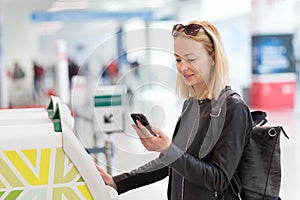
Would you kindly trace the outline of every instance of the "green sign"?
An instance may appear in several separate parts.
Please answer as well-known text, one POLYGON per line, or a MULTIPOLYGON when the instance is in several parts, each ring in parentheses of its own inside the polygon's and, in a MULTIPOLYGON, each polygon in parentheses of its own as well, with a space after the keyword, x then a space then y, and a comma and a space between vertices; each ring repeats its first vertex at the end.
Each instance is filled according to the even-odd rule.
POLYGON ((122 104, 122 96, 120 95, 105 95, 101 96, 94 96, 94 105, 95 107, 99 107, 116 106, 121 106, 122 104))

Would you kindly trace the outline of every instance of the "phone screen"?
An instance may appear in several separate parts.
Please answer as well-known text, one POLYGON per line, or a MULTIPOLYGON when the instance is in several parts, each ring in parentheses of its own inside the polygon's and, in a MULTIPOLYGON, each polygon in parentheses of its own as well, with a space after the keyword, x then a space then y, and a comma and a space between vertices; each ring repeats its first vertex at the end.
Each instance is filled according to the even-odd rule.
POLYGON ((157 134, 155 134, 151 128, 150 124, 147 118, 144 114, 140 113, 133 113, 132 112, 131 117, 136 125, 137 125, 137 122, 135 121, 139 120, 147 129, 152 135, 157 136, 157 134))
POLYGON ((141 113, 132 113, 131 116, 135 124, 137 125, 136 121, 139 120, 144 126, 148 126, 149 124, 148 120, 147 120, 146 116, 141 113))

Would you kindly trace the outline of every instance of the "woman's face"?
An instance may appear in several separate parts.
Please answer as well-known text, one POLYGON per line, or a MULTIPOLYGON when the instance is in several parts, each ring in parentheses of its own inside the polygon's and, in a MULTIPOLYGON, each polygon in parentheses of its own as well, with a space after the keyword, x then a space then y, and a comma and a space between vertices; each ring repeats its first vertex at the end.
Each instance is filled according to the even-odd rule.
POLYGON ((204 48, 200 43, 193 40, 189 38, 179 36, 174 38, 174 53, 176 61, 176 66, 178 71, 182 76, 183 79, 187 85, 191 86, 195 89, 198 85, 203 87, 203 84, 207 85, 209 78, 211 67, 213 61, 204 48))

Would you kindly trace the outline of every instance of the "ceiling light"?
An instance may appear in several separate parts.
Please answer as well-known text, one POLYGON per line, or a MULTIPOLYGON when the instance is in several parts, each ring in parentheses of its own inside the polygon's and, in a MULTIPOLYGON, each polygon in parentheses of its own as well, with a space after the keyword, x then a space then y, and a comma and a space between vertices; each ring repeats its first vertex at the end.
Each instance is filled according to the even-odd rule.
POLYGON ((89 7, 89 3, 86 1, 55 1, 51 4, 53 5, 46 11, 52 12, 64 10, 68 10, 81 9, 87 9, 89 7))

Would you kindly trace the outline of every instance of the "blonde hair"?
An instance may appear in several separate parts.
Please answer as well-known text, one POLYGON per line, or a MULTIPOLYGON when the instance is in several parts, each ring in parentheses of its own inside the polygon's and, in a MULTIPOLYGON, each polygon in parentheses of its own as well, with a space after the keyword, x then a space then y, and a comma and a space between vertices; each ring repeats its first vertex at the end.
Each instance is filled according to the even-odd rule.
MULTIPOLYGON (((210 79, 209 79, 207 84, 208 92, 208 99, 217 99, 220 93, 225 87, 229 82, 229 73, 227 57, 223 46, 219 32, 216 27, 212 24, 208 22, 204 21, 192 21, 187 24, 198 24, 202 26, 205 30, 201 29, 196 36, 188 35, 185 34, 184 29, 179 30, 179 34, 177 34, 173 37, 182 36, 189 37, 195 41, 201 43, 204 48, 207 52, 212 58, 215 64, 214 67, 212 67, 210 79), (210 37, 207 35, 209 33, 210 37)), ((176 92, 184 98, 196 97, 195 92, 191 86, 186 85, 181 75, 177 73, 176 92)))

